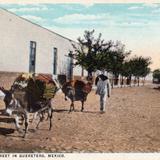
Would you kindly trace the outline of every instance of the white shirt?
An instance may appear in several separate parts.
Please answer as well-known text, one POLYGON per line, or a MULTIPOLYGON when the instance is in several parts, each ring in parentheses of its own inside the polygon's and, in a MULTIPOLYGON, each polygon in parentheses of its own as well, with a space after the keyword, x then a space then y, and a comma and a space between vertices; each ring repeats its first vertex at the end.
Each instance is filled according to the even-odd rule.
POLYGON ((110 87, 109 80, 108 79, 104 81, 100 79, 99 80, 97 84, 97 87, 96 94, 103 95, 101 94, 106 94, 110 95, 110 87))

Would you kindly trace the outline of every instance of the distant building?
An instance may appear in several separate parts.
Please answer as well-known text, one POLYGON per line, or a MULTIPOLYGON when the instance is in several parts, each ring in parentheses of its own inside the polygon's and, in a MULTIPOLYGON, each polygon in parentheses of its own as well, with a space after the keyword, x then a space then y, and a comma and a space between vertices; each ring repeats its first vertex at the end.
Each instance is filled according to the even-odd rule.
POLYGON ((153 80, 153 73, 151 71, 145 78, 146 81, 152 82, 153 80))
POLYGON ((72 59, 68 55, 73 52, 72 44, 77 43, 69 39, 51 31, 31 22, 12 13, 4 9, 0 8, 0 72, 11 72, 15 73, 24 72, 28 72, 43 73, 57 75, 66 75, 68 79, 72 74, 75 76, 81 76, 82 71, 81 67, 75 67, 72 70, 72 59))

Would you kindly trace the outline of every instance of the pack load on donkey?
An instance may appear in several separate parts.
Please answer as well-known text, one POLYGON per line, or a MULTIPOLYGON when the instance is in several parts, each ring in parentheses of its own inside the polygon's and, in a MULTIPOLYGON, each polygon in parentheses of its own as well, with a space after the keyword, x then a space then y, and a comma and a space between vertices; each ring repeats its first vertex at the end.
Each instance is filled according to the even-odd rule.
POLYGON ((27 94, 27 98, 29 102, 29 106, 33 106, 34 105, 38 102, 42 102, 49 101, 52 97, 53 99, 56 93, 58 88, 53 80, 51 75, 37 74, 38 75, 30 74, 21 74, 21 75, 17 77, 12 86, 12 90, 14 90, 14 94, 15 96, 22 92, 20 91, 25 91, 27 94))

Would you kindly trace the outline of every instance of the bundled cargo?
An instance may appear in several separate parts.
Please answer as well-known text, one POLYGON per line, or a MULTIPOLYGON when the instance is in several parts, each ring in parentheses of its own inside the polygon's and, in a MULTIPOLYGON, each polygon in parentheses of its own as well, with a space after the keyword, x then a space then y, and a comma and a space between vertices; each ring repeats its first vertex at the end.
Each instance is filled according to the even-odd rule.
POLYGON ((51 75, 37 74, 38 75, 28 74, 21 74, 21 75, 17 77, 12 86, 12 89, 16 90, 16 92, 24 90, 27 94, 34 102, 39 101, 46 99, 50 99, 54 97, 57 90, 57 88, 56 84, 53 80, 51 75))

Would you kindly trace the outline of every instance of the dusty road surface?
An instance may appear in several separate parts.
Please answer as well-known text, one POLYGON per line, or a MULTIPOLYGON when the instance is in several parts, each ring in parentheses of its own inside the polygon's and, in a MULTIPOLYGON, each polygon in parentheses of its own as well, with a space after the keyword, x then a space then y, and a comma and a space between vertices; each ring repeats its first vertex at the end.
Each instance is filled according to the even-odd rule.
MULTIPOLYGON (((99 113, 99 97, 95 95, 94 91, 89 95, 85 106, 84 113, 80 112, 81 106, 80 102, 76 102, 76 112, 68 113, 70 102, 64 100, 64 96, 61 94, 56 95, 54 103, 54 107, 55 111, 53 115, 53 127, 51 131, 48 131, 48 125, 47 120, 40 124, 40 130, 34 130, 36 121, 29 126, 29 130, 26 138, 24 140, 16 130, 12 119, 1 114, 0 117, 0 152, 159 152, 160 150, 160 92, 151 88, 151 86, 145 86, 145 87, 119 88, 113 89, 111 98, 108 100, 106 113, 102 114, 99 113)), ((4 109, 2 100, 0 100, 0 110, 4 109)))

